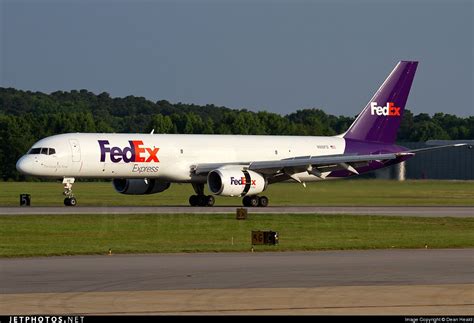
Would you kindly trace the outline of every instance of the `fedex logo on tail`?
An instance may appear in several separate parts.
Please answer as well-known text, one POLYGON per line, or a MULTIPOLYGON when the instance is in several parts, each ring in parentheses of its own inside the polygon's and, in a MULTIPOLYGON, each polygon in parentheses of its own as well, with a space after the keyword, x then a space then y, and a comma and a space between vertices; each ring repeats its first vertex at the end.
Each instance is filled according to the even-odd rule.
POLYGON ((370 103, 371 111, 371 115, 384 116, 389 116, 391 117, 396 116, 400 116, 400 107, 395 107, 395 106, 393 102, 387 102, 386 106, 378 106, 378 102, 372 102, 370 103))
POLYGON ((107 153, 109 154, 111 162, 116 163, 123 161, 124 163, 137 162, 159 162, 157 155, 159 148, 152 147, 154 148, 143 147, 143 141, 139 140, 135 140, 129 141, 129 147, 119 148, 121 147, 109 147, 109 140, 98 140, 100 148, 101 154, 100 161, 105 162, 107 153))
MULTIPOLYGON (((230 181, 231 185, 246 185, 247 183, 246 179, 245 177, 237 178, 231 177, 230 181)), ((256 186, 256 180, 251 180, 251 183, 250 183, 252 186, 256 186)))

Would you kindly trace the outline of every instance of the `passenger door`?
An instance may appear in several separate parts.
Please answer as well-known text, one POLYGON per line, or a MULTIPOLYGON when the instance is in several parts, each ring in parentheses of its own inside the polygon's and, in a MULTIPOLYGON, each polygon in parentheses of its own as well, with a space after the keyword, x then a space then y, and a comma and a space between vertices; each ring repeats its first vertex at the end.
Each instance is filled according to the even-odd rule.
POLYGON ((70 139, 69 141, 71 149, 72 155, 72 162, 80 162, 81 160, 81 151, 79 143, 80 142, 76 139, 70 139))

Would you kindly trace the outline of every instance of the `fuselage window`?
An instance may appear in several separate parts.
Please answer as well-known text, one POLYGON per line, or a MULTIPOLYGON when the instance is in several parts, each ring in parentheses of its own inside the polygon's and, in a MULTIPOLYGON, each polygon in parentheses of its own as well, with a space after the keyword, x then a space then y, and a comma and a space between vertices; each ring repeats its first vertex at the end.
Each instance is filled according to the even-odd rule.
POLYGON ((51 155, 55 154, 55 149, 53 148, 49 148, 49 153, 47 154, 51 155))
POLYGON ((41 152, 39 153, 47 155, 48 153, 48 148, 41 148, 41 152))
POLYGON ((40 154, 41 148, 32 148, 29 152, 29 154, 40 154))

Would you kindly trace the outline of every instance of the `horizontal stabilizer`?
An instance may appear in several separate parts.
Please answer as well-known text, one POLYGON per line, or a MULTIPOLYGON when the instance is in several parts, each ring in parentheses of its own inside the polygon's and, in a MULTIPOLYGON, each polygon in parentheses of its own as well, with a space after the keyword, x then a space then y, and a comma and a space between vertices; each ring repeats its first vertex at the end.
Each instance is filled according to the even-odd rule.
POLYGON ((429 151, 447 148, 458 147, 467 146, 468 148, 472 148, 472 145, 471 145, 467 143, 455 143, 457 144, 446 145, 430 147, 425 148, 415 149, 404 152, 405 153, 413 153, 415 154, 429 151))

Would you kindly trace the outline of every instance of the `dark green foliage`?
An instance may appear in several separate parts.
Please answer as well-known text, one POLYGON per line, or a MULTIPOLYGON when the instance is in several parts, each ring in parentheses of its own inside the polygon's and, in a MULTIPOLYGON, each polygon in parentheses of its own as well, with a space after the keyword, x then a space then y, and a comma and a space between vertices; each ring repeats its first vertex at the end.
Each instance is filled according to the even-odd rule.
MULTIPOLYGON (((58 91, 48 94, 0 87, 0 178, 4 180, 20 178, 14 167, 17 159, 36 141, 44 137, 59 133, 80 132, 149 133, 153 128, 156 133, 208 134, 283 135, 317 135, 328 136, 345 132, 355 118, 329 115, 318 109, 304 109, 284 116, 268 112, 253 112, 246 110, 237 110, 211 105, 202 106, 179 103, 173 104, 165 100, 160 100, 155 103, 142 97, 128 96, 124 98, 113 98, 106 92, 97 95, 86 90, 58 91)), ((430 139, 469 139, 474 137, 474 117, 462 118, 449 114, 437 113, 432 117, 427 114, 414 115, 406 110, 398 137, 398 141, 424 141, 430 139)))

